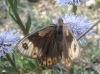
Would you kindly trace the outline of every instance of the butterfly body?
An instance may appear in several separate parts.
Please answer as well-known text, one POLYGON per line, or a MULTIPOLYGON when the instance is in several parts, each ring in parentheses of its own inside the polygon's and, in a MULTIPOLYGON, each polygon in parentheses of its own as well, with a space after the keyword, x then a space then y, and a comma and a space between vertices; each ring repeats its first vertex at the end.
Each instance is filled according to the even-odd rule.
POLYGON ((46 27, 35 32, 30 34, 26 37, 24 38, 16 45, 15 50, 20 54, 26 57, 33 58, 33 59, 37 59, 40 64, 47 67, 50 66, 57 64, 59 61, 63 60, 65 65, 68 67, 69 66, 70 66, 72 60, 74 60, 78 55, 79 51, 79 47, 77 42, 72 34, 69 30, 67 26, 63 23, 62 19, 59 19, 57 24, 52 24, 46 27))

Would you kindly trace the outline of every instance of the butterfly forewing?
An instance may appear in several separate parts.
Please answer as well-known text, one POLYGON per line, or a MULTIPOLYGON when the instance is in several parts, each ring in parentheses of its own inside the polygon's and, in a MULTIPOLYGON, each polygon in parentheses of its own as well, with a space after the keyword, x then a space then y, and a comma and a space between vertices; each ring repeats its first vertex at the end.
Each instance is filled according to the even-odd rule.
POLYGON ((36 32, 31 34, 23 39, 17 44, 15 48, 17 52, 26 57, 33 58, 34 58, 38 59, 39 63, 40 63, 45 66, 49 66, 53 65, 57 63, 61 60, 62 55, 61 50, 61 46, 60 48, 61 44, 57 41, 59 41, 56 34, 57 34, 56 31, 57 26, 55 25, 51 26, 53 25, 49 26, 40 30, 36 32))
POLYGON ((49 33, 49 32, 53 30, 53 28, 51 27, 48 28, 47 26, 46 28, 44 28, 38 31, 31 34, 24 38, 16 45, 15 50, 22 55, 26 57, 33 58, 37 58, 38 54, 40 55, 41 49, 43 48, 40 48, 44 45, 45 41, 41 40, 43 39, 43 35, 44 36, 49 33), (45 31, 47 32, 44 32, 45 31), (38 41, 39 41, 39 42, 38 43, 38 41))

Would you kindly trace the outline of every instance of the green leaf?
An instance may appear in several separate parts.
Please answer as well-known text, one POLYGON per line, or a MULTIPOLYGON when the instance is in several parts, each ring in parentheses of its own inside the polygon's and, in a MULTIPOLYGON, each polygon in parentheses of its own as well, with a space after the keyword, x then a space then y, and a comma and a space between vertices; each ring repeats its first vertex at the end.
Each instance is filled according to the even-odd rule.
POLYGON ((90 74, 94 74, 94 72, 90 72, 90 74))
POLYGON ((100 38, 97 42, 96 49, 99 50, 100 40, 100 38))
POLYGON ((14 73, 18 72, 18 70, 16 68, 12 67, 7 67, 6 69, 14 73))
POLYGON ((12 58, 15 64, 15 54, 12 54, 12 58))
POLYGON ((1 61, 1 62, 8 61, 6 58, 2 58, 1 61))
POLYGON ((0 66, 3 66, 4 64, 4 62, 0 62, 0 66))
POLYGON ((15 11, 17 11, 17 0, 14 0, 13 3, 14 12, 15 11))
POLYGON ((84 74, 91 74, 87 71, 85 71, 84 74))
POLYGON ((10 11, 9 12, 9 13, 12 19, 17 23, 17 20, 16 19, 10 11))
POLYGON ((2 74, 1 70, 0 73, 1 74, 2 74))
POLYGON ((52 74, 52 73, 48 71, 44 74, 52 74))
POLYGON ((28 61, 28 62, 31 68, 34 69, 36 68, 34 64, 29 60, 28 61))
POLYGON ((73 67, 74 71, 77 71, 78 70, 78 66, 74 64, 73 67))
POLYGON ((28 34, 31 26, 31 19, 30 15, 28 15, 28 19, 26 25, 26 30, 28 34))

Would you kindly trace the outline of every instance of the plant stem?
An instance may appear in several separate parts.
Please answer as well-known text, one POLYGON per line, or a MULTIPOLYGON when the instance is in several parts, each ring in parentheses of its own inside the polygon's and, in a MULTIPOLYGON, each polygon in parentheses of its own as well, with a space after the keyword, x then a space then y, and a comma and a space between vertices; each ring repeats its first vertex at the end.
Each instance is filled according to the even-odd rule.
POLYGON ((16 68, 16 66, 12 59, 11 58, 7 52, 6 57, 12 66, 12 67, 16 68))
POLYGON ((27 35, 26 29, 25 28, 17 12, 17 9, 16 12, 13 6, 13 1, 12 0, 8 0, 8 1, 13 12, 16 18, 17 22, 17 23, 20 27, 22 30, 25 36, 27 35))
POLYGON ((77 38, 77 41, 80 39, 87 33, 95 26, 99 23, 100 23, 100 18, 98 21, 87 30, 77 38))
POLYGON ((38 69, 36 71, 37 74, 42 74, 42 72, 41 68, 39 68, 37 67, 42 67, 38 65, 40 64, 37 63, 37 60, 34 60, 34 62, 35 64, 38 69))
MULTIPOLYGON (((13 4, 13 0, 8 0, 9 3, 13 13, 14 13, 15 18, 16 16, 17 24, 19 25, 25 36, 29 33, 27 32, 26 31, 26 30, 19 16, 17 12, 17 10, 15 10, 13 6, 15 6, 13 4)), ((36 71, 37 74, 41 74, 41 70, 40 69, 36 71)), ((39 66, 37 62, 35 60, 35 64, 37 68, 39 66)), ((10 58, 10 61, 13 67, 14 66, 15 66, 13 62, 13 60, 12 62, 10 58)))
POLYGON ((77 8, 77 6, 75 5, 73 5, 73 9, 72 10, 74 14, 76 14, 77 8))
POLYGON ((19 74, 19 70, 17 69, 16 65, 7 52, 6 57, 9 62, 10 62, 11 66, 15 69, 18 74, 19 74))
POLYGON ((70 68, 69 70, 69 74, 73 74, 74 72, 73 73, 73 68, 70 68))

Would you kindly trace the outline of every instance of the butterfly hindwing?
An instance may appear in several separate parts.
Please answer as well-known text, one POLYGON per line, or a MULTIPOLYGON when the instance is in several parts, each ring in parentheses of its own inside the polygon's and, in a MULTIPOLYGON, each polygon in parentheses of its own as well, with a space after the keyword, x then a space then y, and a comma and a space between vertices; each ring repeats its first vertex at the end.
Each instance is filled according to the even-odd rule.
POLYGON ((61 54, 62 50, 60 49, 61 47, 60 48, 61 44, 58 42, 57 38, 58 40, 57 36, 54 35, 58 34, 54 31, 53 31, 48 35, 47 36, 48 41, 47 39, 46 42, 47 40, 46 45, 45 43, 42 51, 43 55, 42 56, 38 58, 39 63, 43 64, 45 66, 49 66, 53 65, 57 63, 61 60, 62 56, 62 52, 61 54))
POLYGON ((79 47, 77 42, 73 35, 69 30, 67 27, 66 27, 63 32, 64 37, 63 35, 64 39, 63 37, 63 56, 64 60, 63 60, 66 66, 69 67, 70 66, 72 61, 78 57, 79 53, 79 47))

